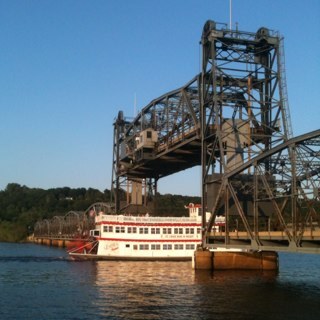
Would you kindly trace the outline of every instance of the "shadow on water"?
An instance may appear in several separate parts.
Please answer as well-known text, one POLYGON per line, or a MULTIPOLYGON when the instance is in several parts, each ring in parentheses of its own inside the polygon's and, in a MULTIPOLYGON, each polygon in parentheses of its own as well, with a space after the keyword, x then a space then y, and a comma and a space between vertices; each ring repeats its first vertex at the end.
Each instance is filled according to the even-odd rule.
POLYGON ((1 257, 0 255, 0 263, 11 262, 21 262, 25 263, 32 262, 48 262, 65 261, 69 261, 71 260, 67 257, 52 257, 32 256, 9 256, 1 257))

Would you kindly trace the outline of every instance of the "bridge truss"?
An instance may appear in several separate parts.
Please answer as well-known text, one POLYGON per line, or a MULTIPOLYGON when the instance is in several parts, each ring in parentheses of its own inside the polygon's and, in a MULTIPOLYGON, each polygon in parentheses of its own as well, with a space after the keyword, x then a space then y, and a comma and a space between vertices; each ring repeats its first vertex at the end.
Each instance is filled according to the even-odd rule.
POLYGON ((207 223, 204 242, 206 247, 213 248, 243 248, 259 250, 290 251, 320 253, 320 129, 289 140, 259 155, 226 174, 217 176, 213 183, 216 197, 209 222, 207 223), (226 222, 224 231, 215 232, 212 228, 215 218, 220 215, 225 216, 226 222), (269 163, 268 171, 264 170, 266 161, 269 163))
POLYGON ((231 229, 247 232, 251 248, 260 248, 263 244, 259 236, 264 220, 270 230, 271 226, 284 233, 283 245, 291 247, 302 247, 303 234, 318 220, 319 209, 307 209, 319 200, 319 167, 318 132, 308 134, 297 139, 292 137, 289 109, 287 103, 283 45, 283 39, 275 32, 262 27, 255 33, 227 29, 226 25, 208 21, 204 26, 201 39, 202 49, 202 71, 187 84, 152 101, 132 120, 127 120, 120 111, 114 125, 114 140, 112 186, 114 192, 116 212, 132 210, 132 205, 141 208, 147 204, 147 199, 157 193, 157 181, 161 178, 198 165, 202 167, 202 208, 212 213, 208 224, 203 213, 203 246, 222 246, 236 245, 229 233, 231 229), (218 236, 210 234, 216 215, 224 215, 226 219, 225 234, 218 236), (120 202, 124 190, 128 196, 120 202), (237 223, 236 229, 232 224, 237 223))
POLYGON ((94 217, 101 212, 105 214, 111 213, 112 209, 110 204, 101 202, 98 202, 93 204, 88 208, 84 211, 79 212, 77 211, 70 211, 64 215, 55 216, 50 219, 46 219, 37 221, 34 227, 34 237, 37 238, 64 239, 74 239, 89 238, 89 231, 95 228, 94 217))
POLYGON ((161 178, 197 165, 201 164, 200 111, 200 85, 201 78, 199 74, 181 88, 170 92, 150 102, 137 116, 133 121, 127 121, 120 111, 114 125, 114 141, 112 187, 115 196, 116 212, 124 208, 120 206, 120 190, 127 190, 131 186, 130 194, 138 193, 138 199, 133 199, 136 197, 127 198, 125 206, 131 203, 138 205, 145 204, 148 196, 154 196, 157 191, 157 181, 161 178), (142 188, 144 188, 144 200, 142 201, 142 188))

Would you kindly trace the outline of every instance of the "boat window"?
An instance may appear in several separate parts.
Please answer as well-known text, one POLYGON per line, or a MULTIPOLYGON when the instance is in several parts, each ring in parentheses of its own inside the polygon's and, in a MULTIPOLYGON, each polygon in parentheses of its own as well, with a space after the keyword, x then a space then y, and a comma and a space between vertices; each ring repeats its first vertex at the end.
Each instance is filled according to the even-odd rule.
POLYGON ((186 228, 185 230, 186 234, 194 234, 194 228, 186 228))
POLYGON ((139 247, 140 250, 149 250, 149 244, 140 244, 139 247))
POLYGON ((160 234, 160 228, 151 228, 151 234, 160 234))
POLYGON ((137 228, 135 227, 128 227, 127 230, 128 233, 137 233, 137 228))
POLYGON ((133 245, 133 250, 138 250, 138 245, 133 245))
POLYGON ((195 250, 195 245, 193 244, 186 244, 186 250, 195 250))
POLYGON ((104 227, 103 231, 106 232, 113 232, 113 226, 104 226, 104 227))
POLYGON ((184 248, 183 249, 184 245, 182 244, 175 244, 174 247, 175 250, 183 250, 184 248))
POLYGON ((100 230, 90 230, 90 236, 96 236, 96 237, 100 236, 100 230))
POLYGON ((183 234, 183 228, 174 228, 174 234, 183 234))
POLYGON ((126 244, 126 248, 130 248, 130 244, 126 244))
POLYGON ((197 228, 197 234, 200 234, 201 232, 201 228, 197 228))
POLYGON ((96 237, 100 236, 100 230, 94 230, 93 235, 94 236, 98 236, 96 237))
POLYGON ((161 248, 160 244, 151 244, 151 250, 160 250, 161 248))
POLYGON ((172 233, 172 229, 170 228, 163 228, 163 234, 171 234, 172 233))
POLYGON ((172 250, 172 244, 163 244, 163 250, 172 250))
POLYGON ((148 234, 149 232, 148 228, 139 228, 139 233, 142 234, 148 234))
POLYGON ((115 228, 115 232, 118 233, 125 233, 125 227, 123 226, 119 227, 121 226, 116 226, 115 228))

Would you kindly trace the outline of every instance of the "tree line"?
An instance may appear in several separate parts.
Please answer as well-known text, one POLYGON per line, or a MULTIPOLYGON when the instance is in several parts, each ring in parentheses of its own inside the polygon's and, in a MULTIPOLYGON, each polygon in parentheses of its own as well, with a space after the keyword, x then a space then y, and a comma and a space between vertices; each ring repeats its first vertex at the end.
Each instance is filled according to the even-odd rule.
MULTIPOLYGON (((111 192, 107 189, 102 192, 100 190, 91 188, 71 188, 67 187, 46 189, 36 188, 30 188, 26 186, 15 183, 9 183, 3 191, 0 191, 0 241, 4 241, 15 242, 24 240, 27 236, 33 232, 33 227, 38 220, 49 219, 57 215, 62 216, 71 211, 84 211, 92 204, 96 202, 110 202, 111 196, 111 192)), ((199 203, 201 198, 195 197, 167 194, 163 195, 157 194, 157 214, 162 215, 178 215, 176 216, 189 215, 184 206, 190 202, 199 203)))

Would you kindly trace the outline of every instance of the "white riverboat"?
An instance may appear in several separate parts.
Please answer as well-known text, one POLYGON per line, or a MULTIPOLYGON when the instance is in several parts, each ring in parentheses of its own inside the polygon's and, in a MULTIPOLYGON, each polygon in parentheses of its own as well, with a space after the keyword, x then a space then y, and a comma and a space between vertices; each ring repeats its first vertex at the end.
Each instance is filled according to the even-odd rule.
MULTIPOLYGON (((189 209, 189 217, 155 217, 147 215, 118 215, 99 213, 95 215, 95 229, 90 231, 90 240, 82 241, 77 241, 73 248, 69 250, 70 257, 84 259, 130 260, 191 260, 196 248, 201 242, 201 224, 200 205, 190 204, 184 208, 189 209)), ((225 225, 224 217, 217 217, 214 227, 217 231, 225 225)))

